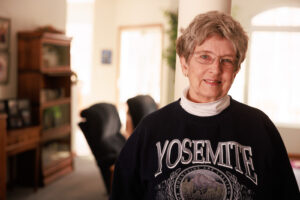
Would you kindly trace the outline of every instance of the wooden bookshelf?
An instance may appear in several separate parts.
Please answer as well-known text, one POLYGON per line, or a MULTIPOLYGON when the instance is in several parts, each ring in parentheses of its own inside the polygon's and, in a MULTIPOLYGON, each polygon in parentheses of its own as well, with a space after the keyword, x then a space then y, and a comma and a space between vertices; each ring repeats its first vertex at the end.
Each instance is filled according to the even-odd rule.
POLYGON ((17 33, 18 39, 18 97, 31 99, 32 105, 32 120, 34 124, 40 125, 40 168, 41 182, 45 185, 67 173, 73 171, 73 159, 71 149, 71 80, 72 72, 70 66, 70 56, 71 38, 61 33, 52 33, 40 31, 23 31, 17 33), (65 153, 69 156, 59 159, 59 155, 65 153))

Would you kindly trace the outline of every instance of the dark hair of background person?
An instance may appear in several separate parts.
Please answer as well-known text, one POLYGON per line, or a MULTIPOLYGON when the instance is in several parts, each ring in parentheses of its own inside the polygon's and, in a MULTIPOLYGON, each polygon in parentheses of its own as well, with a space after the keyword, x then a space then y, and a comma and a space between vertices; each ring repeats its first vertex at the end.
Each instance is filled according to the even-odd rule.
POLYGON ((158 109, 157 105, 151 96, 147 95, 138 95, 134 97, 127 100, 128 110, 128 111, 131 116, 134 128, 136 127, 141 120, 142 119, 147 115, 154 111, 158 109))

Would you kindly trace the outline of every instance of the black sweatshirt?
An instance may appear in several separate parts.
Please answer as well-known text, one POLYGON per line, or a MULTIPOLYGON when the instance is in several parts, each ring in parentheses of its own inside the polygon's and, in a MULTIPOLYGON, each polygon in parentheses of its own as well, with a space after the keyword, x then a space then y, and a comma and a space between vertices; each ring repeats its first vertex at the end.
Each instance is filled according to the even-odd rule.
POLYGON ((214 200, 257 199, 268 200, 266 199, 295 200, 300 199, 298 186, 289 161, 285 147, 277 130, 268 117, 261 111, 231 99, 230 106, 217 115, 209 117, 200 117, 189 114, 181 107, 179 101, 174 102, 159 110, 149 115, 141 122, 127 142, 120 155, 115 167, 114 178, 111 199, 124 199, 128 200, 139 199, 155 199, 160 200, 183 199, 209 199, 214 200))

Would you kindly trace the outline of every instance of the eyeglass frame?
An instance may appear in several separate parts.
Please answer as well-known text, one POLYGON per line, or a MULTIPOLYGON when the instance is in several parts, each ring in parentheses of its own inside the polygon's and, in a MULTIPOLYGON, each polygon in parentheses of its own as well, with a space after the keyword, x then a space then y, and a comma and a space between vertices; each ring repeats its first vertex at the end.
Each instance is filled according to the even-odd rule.
POLYGON ((214 63, 217 58, 218 58, 219 62, 223 68, 224 66, 225 68, 226 69, 230 69, 237 70, 238 66, 237 65, 237 59, 235 57, 237 56, 228 55, 222 56, 218 56, 211 52, 207 51, 197 51, 199 52, 194 52, 193 55, 194 57, 196 54, 196 60, 200 63, 206 65, 210 65, 214 63), (202 60, 204 59, 200 56, 210 56, 211 58, 211 60, 202 60), (224 64, 224 60, 228 60, 229 57, 231 59, 229 65, 224 64))

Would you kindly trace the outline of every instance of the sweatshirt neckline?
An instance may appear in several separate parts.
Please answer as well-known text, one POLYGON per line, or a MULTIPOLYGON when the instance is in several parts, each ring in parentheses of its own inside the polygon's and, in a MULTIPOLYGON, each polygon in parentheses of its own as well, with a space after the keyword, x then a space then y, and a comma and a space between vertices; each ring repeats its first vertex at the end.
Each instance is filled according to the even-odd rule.
MULTIPOLYGON (((213 125, 213 126, 220 123, 220 121, 222 121, 227 118, 228 112, 230 112, 230 110, 232 106, 232 104, 217 115, 209 116, 199 116, 189 113, 185 110, 184 110, 180 104, 181 99, 178 99, 176 102, 176 111, 179 115, 177 116, 180 116, 180 120, 186 120, 192 123, 195 123, 202 126, 209 126, 213 125)), ((232 100, 231 98, 230 96, 230 100, 232 100)))
POLYGON ((230 103, 230 96, 227 95, 220 99, 216 101, 207 103, 196 103, 189 100, 188 100, 187 96, 188 90, 190 88, 185 88, 183 92, 180 101, 180 105, 184 110, 190 114, 200 117, 209 117, 214 116, 219 114, 228 107, 229 107, 230 103))

